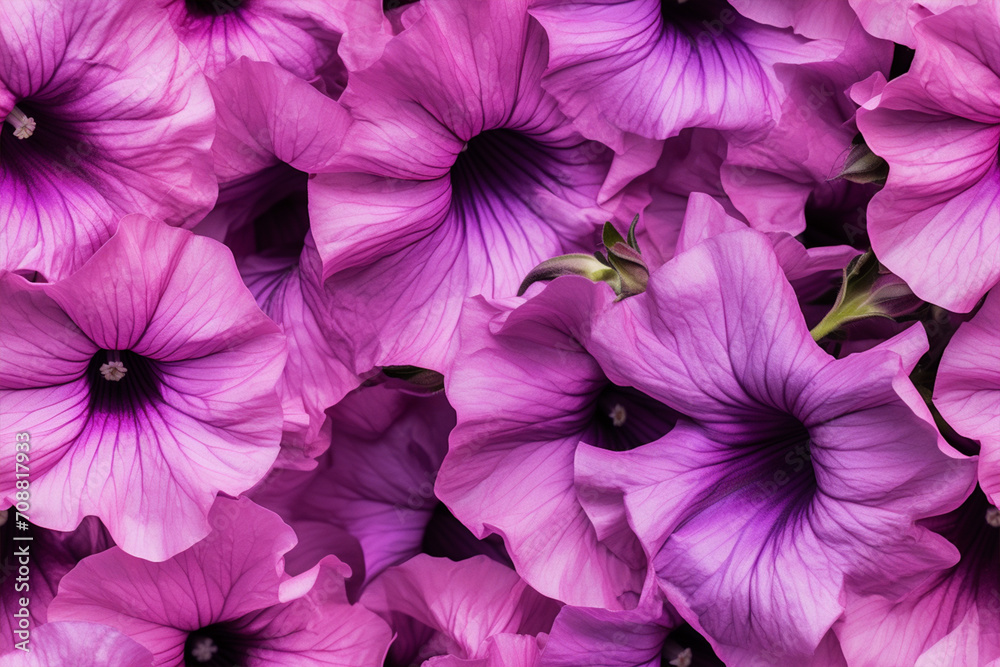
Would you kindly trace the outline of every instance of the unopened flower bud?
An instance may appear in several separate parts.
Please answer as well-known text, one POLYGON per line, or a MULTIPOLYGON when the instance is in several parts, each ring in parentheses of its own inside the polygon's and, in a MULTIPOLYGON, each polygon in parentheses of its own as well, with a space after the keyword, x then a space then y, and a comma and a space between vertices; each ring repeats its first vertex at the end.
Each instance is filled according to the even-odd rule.
POLYGON ((852 144, 851 149, 837 178, 842 178, 851 182, 861 184, 872 183, 885 184, 889 170, 889 165, 884 159, 874 154, 859 133, 852 144))
POLYGON ((870 317, 881 317, 894 319, 911 314, 923 305, 923 301, 914 295, 906 283, 880 264, 871 250, 853 259, 844 270, 844 279, 833 308, 811 332, 813 337, 817 341, 847 323, 870 317))
POLYGON ((635 235, 638 216, 634 217, 626 239, 607 221, 603 230, 603 242, 607 255, 597 251, 594 255, 576 254, 563 255, 540 263, 526 277, 519 288, 518 295, 522 295, 533 282, 552 280, 563 275, 579 275, 596 282, 605 282, 612 286, 619 299, 645 292, 649 277, 649 270, 640 253, 635 235))

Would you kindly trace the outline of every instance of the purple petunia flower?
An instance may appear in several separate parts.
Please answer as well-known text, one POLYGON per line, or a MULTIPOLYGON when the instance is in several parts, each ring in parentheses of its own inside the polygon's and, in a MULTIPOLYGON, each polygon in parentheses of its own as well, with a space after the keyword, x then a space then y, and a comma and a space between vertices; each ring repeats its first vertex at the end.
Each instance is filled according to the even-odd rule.
POLYGON ((445 387, 459 417, 435 487, 438 496, 479 538, 493 532, 501 535, 520 575, 539 592, 570 604, 622 609, 636 606, 648 566, 641 548, 626 525, 600 521, 598 516, 588 514, 588 499, 574 481, 574 461, 580 442, 620 451, 656 440, 673 427, 675 416, 670 409, 643 393, 610 381, 578 341, 586 335, 595 289, 604 288, 579 277, 555 282, 534 298, 514 309, 475 298, 467 304, 461 329, 461 345, 445 387))
POLYGON ((868 211, 871 244, 881 263, 906 281, 918 297, 951 310, 966 312, 1000 279, 1000 169, 997 158, 1000 141, 1000 46, 994 36, 1000 28, 1000 8, 993 2, 958 8, 926 18, 915 25, 916 53, 910 70, 896 79, 873 88, 858 113, 857 124, 870 148, 890 164, 885 188, 873 198, 868 211))
POLYGON ((943 664, 971 667, 989 667, 1000 664, 1000 512, 989 502, 981 489, 977 488, 961 507, 949 513, 923 521, 924 525, 950 540, 961 552, 961 560, 951 568, 935 574, 902 600, 894 600, 879 596, 849 596, 844 620, 836 628, 851 667, 930 667, 943 664))
MULTIPOLYGON (((31 443, 31 519, 39 525, 59 530, 72 530, 86 514, 99 516, 119 546, 130 554, 163 561, 208 534, 207 514, 218 491, 236 495, 264 477, 278 452, 282 410, 274 388, 285 358, 284 339, 277 326, 262 313, 239 278, 230 253, 218 243, 135 215, 123 219, 116 234, 77 273, 55 284, 33 284, 11 272, 0 276, 0 297, 6 313, 0 324, 0 395, 4 408, 3 438, 12 443, 16 432, 28 432, 31 443)), ((8 504, 15 496, 14 466, 0 471, 0 494, 8 504)))
POLYGON ((540 261, 566 252, 592 250, 598 223, 607 217, 596 201, 612 160, 612 151, 575 133, 538 83, 546 62, 545 35, 525 12, 524 1, 427 2, 423 15, 389 42, 379 62, 352 75, 341 101, 355 120, 335 161, 309 184, 311 225, 342 327, 369 349, 355 350, 355 370, 362 373, 378 365, 409 364, 444 371, 462 302, 469 295, 512 296, 525 275, 540 261))
POLYGON ((824 353, 810 337, 793 293, 765 237, 752 231, 721 234, 683 253, 652 275, 647 292, 602 309, 587 346, 611 381, 632 386, 684 415, 662 439, 623 454, 582 446, 576 460, 577 480, 624 497, 624 513, 649 555, 668 600, 694 628, 709 638, 721 659, 739 664, 755 659, 761 664, 824 664, 839 651, 830 629, 843 611, 842 596, 847 592, 899 595, 934 572, 954 565, 957 550, 944 539, 914 522, 960 504, 973 484, 974 465, 949 447, 934 428, 931 415, 907 376, 927 345, 922 329, 913 328, 873 349, 837 360, 824 353))
POLYGON ((247 500, 218 499, 211 513, 213 532, 202 542, 160 564, 137 559, 116 548, 86 559, 62 580, 58 595, 50 607, 50 619, 99 622, 120 629, 154 653, 156 667, 182 664, 231 665, 269 664, 299 667, 331 665, 366 667, 382 660, 391 636, 385 624, 368 610, 348 604, 342 583, 349 570, 334 555, 294 579, 284 573, 282 556, 296 544, 294 534, 277 516, 247 500))
POLYGON ((191 225, 207 212, 217 195, 210 150, 214 129, 213 105, 205 80, 164 19, 151 6, 118 0, 51 1, 12 0, 4 5, 5 18, 0 25, 0 120, 0 173, 0 268, 41 273, 48 281, 61 279, 80 266, 112 233, 122 215, 141 212, 173 225, 191 225))
POLYGON ((775 71, 783 65, 825 61, 836 57, 845 48, 840 35, 814 41, 781 29, 751 21, 725 1, 691 2, 648 0, 535 0, 530 13, 543 24, 550 42, 550 59, 543 86, 559 100, 560 109, 570 117, 583 134, 620 150, 629 132, 658 140, 673 136, 686 127, 708 127, 737 132, 750 138, 777 119, 782 101, 781 86, 775 71))

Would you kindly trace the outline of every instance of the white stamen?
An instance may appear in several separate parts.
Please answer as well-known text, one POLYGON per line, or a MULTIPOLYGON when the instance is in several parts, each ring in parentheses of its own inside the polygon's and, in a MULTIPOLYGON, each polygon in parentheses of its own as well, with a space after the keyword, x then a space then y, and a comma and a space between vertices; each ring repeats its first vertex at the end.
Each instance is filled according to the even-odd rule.
POLYGON ((123 378, 127 371, 124 365, 121 361, 112 361, 101 365, 99 370, 104 378, 109 381, 119 381, 123 378))
POLYGON ((1000 528, 1000 509, 993 507, 989 507, 986 512, 986 521, 989 526, 996 528, 1000 528))
POLYGON ((191 652, 193 657, 199 662, 203 663, 208 662, 213 659, 214 654, 219 650, 211 638, 202 638, 196 643, 191 652))
POLYGON ((627 418, 627 413, 625 407, 620 404, 616 404, 608 415, 615 427, 619 427, 623 426, 627 418))
POLYGON ((692 648, 686 648, 680 652, 675 659, 670 661, 669 664, 675 667, 690 667, 693 660, 692 648))
POLYGON ((5 120, 14 127, 14 136, 22 140, 31 137, 36 128, 36 123, 34 119, 29 117, 15 105, 7 116, 5 120))

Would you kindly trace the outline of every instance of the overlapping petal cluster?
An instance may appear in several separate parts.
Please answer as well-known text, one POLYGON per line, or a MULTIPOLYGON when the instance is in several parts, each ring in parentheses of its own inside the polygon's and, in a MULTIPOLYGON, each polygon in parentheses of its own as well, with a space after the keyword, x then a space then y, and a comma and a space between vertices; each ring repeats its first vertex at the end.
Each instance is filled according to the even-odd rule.
POLYGON ((1000 667, 1000 5, 990 0, 429 0, 6 0, 0 35, 0 667, 584 667, 1000 667))

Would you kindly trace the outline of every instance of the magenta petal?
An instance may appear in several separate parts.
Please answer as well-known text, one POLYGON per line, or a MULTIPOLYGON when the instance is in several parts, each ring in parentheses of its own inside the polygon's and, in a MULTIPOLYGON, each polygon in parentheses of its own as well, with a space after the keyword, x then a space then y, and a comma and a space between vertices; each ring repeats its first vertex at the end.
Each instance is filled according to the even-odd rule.
POLYGON ((243 57, 275 64, 299 77, 309 80, 325 74, 338 78, 343 67, 337 56, 337 46, 344 31, 345 12, 340 3, 328 3, 321 0, 258 0, 251 2, 235 0, 161 0, 160 4, 174 29, 208 76, 215 77, 229 64, 243 57))
POLYGON ((524 583, 514 571, 482 555, 456 563, 447 559, 419 555, 402 565, 387 570, 366 589, 362 599, 365 606, 382 614, 392 613, 407 616, 445 637, 452 648, 451 653, 461 658, 481 658, 488 651, 488 639, 506 634, 533 634, 550 629, 558 605, 540 595, 524 583))
POLYGON ((95 623, 83 622, 54 622, 32 629, 28 653, 17 650, 0 656, 0 667, 114 667, 153 667, 153 654, 139 643, 111 627, 95 623))
POLYGON ((588 325, 589 311, 613 296, 611 290, 574 276, 557 280, 535 297, 512 312, 483 300, 468 301, 463 316, 460 348, 446 388, 459 416, 436 485, 437 496, 478 536, 500 533, 519 572, 537 591, 568 603, 619 609, 635 605, 647 565, 634 536, 627 531, 609 536, 608 544, 588 513, 574 474, 574 462, 581 442, 606 447, 627 447, 654 439, 670 428, 669 411, 653 401, 612 384, 579 342, 588 325), (617 406, 631 413, 631 422, 615 427, 608 415, 617 406), (558 350, 558 364, 553 364, 553 349, 558 350), (507 499, 501 506, 495 498, 507 499))
POLYGON ((253 61, 244 57, 228 67, 210 83, 218 114, 218 128, 213 149, 217 173, 222 185, 283 161, 303 172, 316 172, 339 148, 350 119, 340 105, 297 77, 271 64, 253 61))
POLYGON ((990 37, 1000 26, 997 8, 989 3, 957 8, 926 18, 916 25, 917 48, 911 71, 891 81, 859 110, 857 124, 870 148, 889 163, 887 184, 873 199, 867 212, 873 249, 886 266, 905 280, 921 299, 955 310, 967 313, 1000 276, 1000 216, 996 202, 1000 199, 1000 171, 997 166, 997 149, 1000 139, 1000 54, 990 37))
POLYGON ((995 506, 1000 506, 1000 341, 997 336, 1000 329, 1000 288, 991 291, 982 307, 972 320, 961 325, 944 352, 936 379, 934 401, 946 420, 961 434, 980 441, 979 472, 980 484, 995 506))

